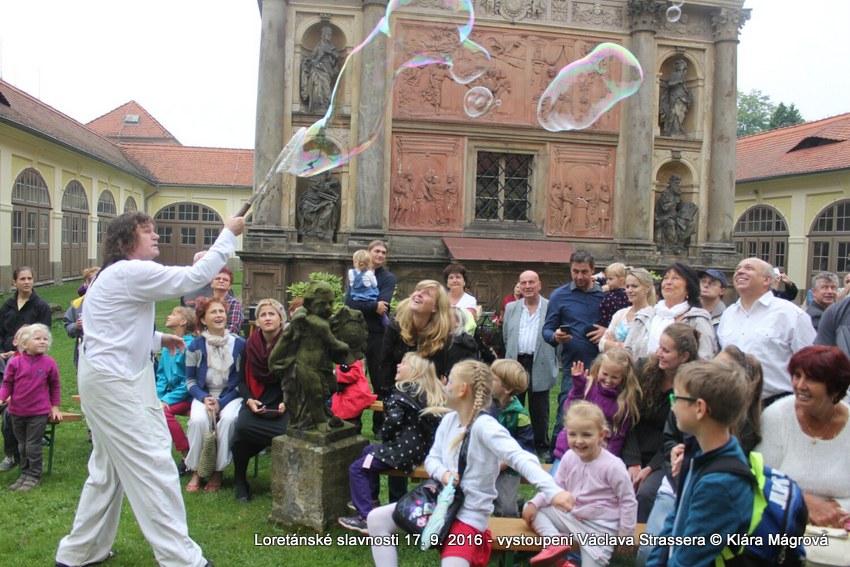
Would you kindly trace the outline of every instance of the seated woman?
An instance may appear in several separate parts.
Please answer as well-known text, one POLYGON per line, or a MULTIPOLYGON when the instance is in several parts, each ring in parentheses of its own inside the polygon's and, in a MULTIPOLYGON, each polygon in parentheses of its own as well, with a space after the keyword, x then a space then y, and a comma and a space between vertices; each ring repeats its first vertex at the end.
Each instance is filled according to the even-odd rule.
POLYGON ((237 385, 244 378, 245 366, 245 340, 227 331, 227 307, 223 300, 212 299, 197 301, 196 314, 201 336, 195 339, 186 352, 186 387, 193 398, 191 406, 188 433, 190 448, 185 460, 187 469, 195 472, 186 487, 187 492, 198 492, 201 480, 197 472, 204 436, 211 428, 211 417, 217 420, 217 457, 215 471, 207 481, 205 492, 215 492, 220 489, 223 469, 230 464, 234 426, 242 404, 237 385))
POLYGON ((245 400, 245 408, 240 412, 236 423, 232 447, 237 501, 250 502, 251 495, 247 479, 247 469, 251 458, 270 445, 273 438, 286 433, 290 415, 285 410, 280 378, 273 375, 268 368, 269 355, 282 334, 285 308, 276 300, 269 298, 260 301, 256 307, 257 330, 247 339, 246 371, 238 386, 240 394, 245 400))
MULTIPOLYGON (((643 268, 627 267, 624 282, 625 293, 631 305, 614 313, 606 332, 600 340, 598 345, 601 352, 618 347, 623 347, 636 320, 643 320, 642 326, 646 327, 654 315, 655 295, 654 283, 651 274, 643 268)), ((640 358, 638 354, 633 353, 636 358, 640 358)))
POLYGON ((842 402, 850 384, 850 361, 842 351, 835 346, 813 345, 802 349, 792 356, 788 368, 792 376, 793 395, 781 399, 764 410, 761 422, 762 441, 755 449, 763 454, 764 464, 780 470, 795 480, 803 491, 809 514, 809 524, 827 527, 844 527, 850 516, 850 477, 847 473, 850 468, 850 429, 848 425, 848 406, 842 402))
POLYGON ((233 280, 234 276, 232 271, 225 266, 221 270, 213 279, 211 283, 213 298, 223 301, 227 308, 227 330, 232 333, 239 335, 244 319, 241 302, 235 296, 232 291, 233 280))

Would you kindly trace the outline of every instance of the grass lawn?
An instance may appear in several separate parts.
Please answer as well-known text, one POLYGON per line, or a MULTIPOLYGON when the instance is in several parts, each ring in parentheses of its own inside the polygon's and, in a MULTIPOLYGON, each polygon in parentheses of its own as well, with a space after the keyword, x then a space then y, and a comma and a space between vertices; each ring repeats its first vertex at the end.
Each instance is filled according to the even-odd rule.
MULTIPOLYGON (((206 557, 220 567, 244 565, 260 566, 279 566, 372 565, 371 553, 367 547, 270 547, 254 546, 255 538, 293 533, 313 535, 310 531, 292 532, 274 526, 267 521, 272 505, 270 490, 270 457, 260 457, 260 477, 251 480, 253 499, 248 505, 235 502, 233 491, 232 468, 226 472, 222 491, 216 494, 197 493, 184 495, 190 535, 203 549, 206 557)), ((52 565, 58 541, 70 531, 83 483, 87 476, 86 466, 90 451, 85 422, 61 424, 57 429, 53 475, 44 477, 42 487, 25 494, 3 493, 0 509, 0 566, 52 565)), ((129 504, 125 502, 114 548, 119 554, 108 566, 144 567, 157 565, 152 550, 140 532, 129 504)), ((71 401, 71 395, 77 393, 76 378, 73 362, 73 342, 65 333, 59 314, 53 325, 54 343, 49 353, 59 365, 62 387, 62 410, 80 413, 80 405, 71 401)), ((50 303, 66 307, 76 295, 78 281, 62 285, 38 288, 37 293, 50 303)), ((432 551, 426 553, 401 545, 400 565, 438 565, 439 557, 432 551)), ((157 327, 164 330, 164 319, 178 301, 167 301, 157 305, 157 327)), ((0 473, 0 488, 10 484, 17 478, 18 470, 0 473)), ((633 558, 617 557, 612 565, 632 565, 633 558)), ((333 539, 349 532, 334 526, 329 532, 333 539)), ((364 414, 364 432, 371 432, 371 414, 364 414)), ((241 274, 237 274, 236 292, 240 292, 241 274)), ((183 477, 180 482, 185 486, 189 477, 183 477)))

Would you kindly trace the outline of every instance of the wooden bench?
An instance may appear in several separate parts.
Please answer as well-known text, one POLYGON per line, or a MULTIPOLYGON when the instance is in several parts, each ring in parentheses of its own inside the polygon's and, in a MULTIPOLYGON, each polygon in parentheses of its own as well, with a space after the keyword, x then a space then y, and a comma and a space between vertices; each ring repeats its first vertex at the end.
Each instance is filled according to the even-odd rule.
POLYGON ((48 441, 48 459, 46 475, 50 475, 52 473, 52 469, 56 436, 56 426, 64 422, 77 422, 82 421, 83 417, 81 414, 61 411, 62 419, 61 421, 48 420, 48 427, 45 432, 45 437, 48 441))
MULTIPOLYGON (((527 564, 531 554, 539 552, 543 547, 539 544, 538 535, 520 518, 505 518, 491 517, 488 526, 493 538, 492 553, 498 556, 500 567, 512 567, 518 564, 527 564)), ((614 554, 634 555, 637 550, 636 546, 619 546, 614 550, 614 554)), ((646 528, 646 524, 637 524, 634 536, 635 544, 646 528)), ((573 550, 578 551, 577 544, 573 550)))
POLYGON ((377 400, 373 402, 372 403, 367 409, 374 411, 376 411, 383 412, 384 406, 383 401, 379 400, 377 400))
POLYGON ((81 397, 79 394, 75 394, 71 396, 71 400, 74 402, 79 403, 81 402, 81 397))

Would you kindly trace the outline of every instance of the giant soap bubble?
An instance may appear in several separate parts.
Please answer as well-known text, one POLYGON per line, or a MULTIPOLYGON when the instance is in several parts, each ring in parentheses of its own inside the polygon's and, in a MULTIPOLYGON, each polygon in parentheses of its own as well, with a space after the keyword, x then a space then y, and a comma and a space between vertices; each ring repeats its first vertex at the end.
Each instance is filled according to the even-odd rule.
POLYGON ((641 85, 643 78, 643 72, 637 59, 624 47, 611 43, 602 43, 586 56, 564 67, 542 94, 539 101, 537 114, 540 124, 547 130, 555 132, 560 131, 583 129, 591 125, 605 112, 611 108, 619 101, 635 93, 641 85))

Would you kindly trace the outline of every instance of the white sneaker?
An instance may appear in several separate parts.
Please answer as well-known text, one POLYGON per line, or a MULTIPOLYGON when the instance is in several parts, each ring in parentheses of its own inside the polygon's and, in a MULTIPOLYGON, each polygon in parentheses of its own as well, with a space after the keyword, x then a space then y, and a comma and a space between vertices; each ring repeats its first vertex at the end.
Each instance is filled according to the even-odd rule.
POLYGON ((5 472, 13 469, 19 464, 11 457, 6 456, 0 463, 0 471, 5 472))

